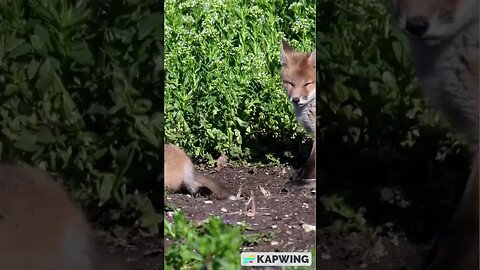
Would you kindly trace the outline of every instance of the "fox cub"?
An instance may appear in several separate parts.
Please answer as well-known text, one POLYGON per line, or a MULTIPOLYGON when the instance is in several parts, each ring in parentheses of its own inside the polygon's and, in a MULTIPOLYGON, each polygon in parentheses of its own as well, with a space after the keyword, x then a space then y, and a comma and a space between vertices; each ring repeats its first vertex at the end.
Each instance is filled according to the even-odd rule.
POLYGON ((81 212, 70 200, 63 188, 42 171, 26 166, 0 165, 0 269, 7 270, 33 269, 38 270, 125 270, 126 266, 121 265, 109 258, 101 257, 94 241, 93 235, 88 223, 81 212))
POLYGON ((316 55, 315 51, 308 53, 304 53, 295 51, 282 39, 281 50, 281 66, 280 75, 286 93, 293 106, 297 120, 300 124, 313 138, 313 143, 310 155, 306 163, 303 167, 297 179, 286 183, 285 188, 288 190, 294 190, 304 188, 316 187, 316 55))
POLYGON ((193 195, 198 192, 200 188, 208 188, 216 199, 225 199, 236 200, 235 196, 229 194, 223 186, 204 176, 196 171, 192 162, 185 152, 177 146, 170 144, 164 144, 164 188, 174 191, 179 191, 184 188, 193 195))
POLYGON ((463 197, 453 218, 442 239, 437 243, 432 260, 426 262, 424 268, 434 270, 467 270, 479 268, 479 203, 478 199, 479 187, 478 147, 479 123, 479 0, 426 0, 422 1, 408 0, 388 0, 393 16, 399 27, 406 35, 420 84, 425 93, 442 112, 454 127, 465 136, 473 153, 473 161, 470 174, 463 197))

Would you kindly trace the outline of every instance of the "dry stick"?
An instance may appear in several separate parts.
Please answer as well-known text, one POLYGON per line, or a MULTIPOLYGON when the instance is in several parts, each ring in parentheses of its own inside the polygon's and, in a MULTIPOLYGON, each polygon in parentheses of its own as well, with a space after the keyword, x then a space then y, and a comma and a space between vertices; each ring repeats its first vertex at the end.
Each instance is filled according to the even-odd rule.
POLYGON ((253 191, 251 189, 250 191, 250 197, 252 204, 251 209, 251 213, 247 213, 247 217, 248 216, 254 217, 256 214, 256 207, 254 197, 253 191))
POLYGON ((261 186, 259 186, 260 190, 265 197, 269 197, 270 196, 270 192, 266 190, 266 189, 261 186))

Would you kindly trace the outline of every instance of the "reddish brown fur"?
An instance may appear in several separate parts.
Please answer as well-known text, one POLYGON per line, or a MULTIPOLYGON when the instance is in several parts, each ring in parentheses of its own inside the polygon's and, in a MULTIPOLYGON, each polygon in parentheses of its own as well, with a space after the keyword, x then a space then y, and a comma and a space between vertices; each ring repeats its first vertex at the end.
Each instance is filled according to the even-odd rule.
POLYGON ((307 53, 294 51, 285 41, 282 41, 281 60, 282 67, 280 71, 280 76, 283 82, 284 88, 294 108, 297 120, 300 124, 312 137, 314 141, 312 147, 311 153, 298 178, 285 184, 285 189, 300 189, 306 187, 315 187, 316 169, 316 96, 316 59, 315 52, 307 53), (295 103, 294 99, 299 99, 295 103))
POLYGON ((290 96, 294 96, 298 97, 308 95, 310 92, 315 90, 316 76, 316 72, 315 68, 308 68, 313 64, 309 62, 310 53, 306 53, 298 52, 290 50, 285 50, 285 57, 284 62, 289 64, 282 66, 280 73, 285 88, 290 96))
POLYGON ((0 165, 0 269, 7 270, 33 269, 38 270, 70 270, 77 269, 81 270, 122 269, 117 267, 108 268, 98 267, 103 259, 98 258, 92 233, 88 223, 81 212, 70 200, 63 188, 42 171, 29 167, 22 167, 10 165, 0 165))
POLYGON ((196 193, 200 187, 205 187, 209 189, 217 199, 228 199, 226 198, 234 199, 234 196, 229 194, 224 187, 210 179, 196 172, 193 164, 188 156, 182 149, 175 145, 169 144, 164 144, 164 189, 168 189, 174 191, 179 191, 183 188, 185 188, 192 194, 196 193))

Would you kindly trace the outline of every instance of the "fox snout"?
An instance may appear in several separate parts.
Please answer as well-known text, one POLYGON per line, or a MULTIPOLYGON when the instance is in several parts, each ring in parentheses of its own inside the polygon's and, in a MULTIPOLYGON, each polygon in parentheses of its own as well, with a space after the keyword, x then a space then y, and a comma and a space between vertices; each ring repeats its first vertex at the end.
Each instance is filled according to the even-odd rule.
POLYGON ((303 106, 315 100, 316 70, 316 52, 304 53, 294 51, 286 42, 282 40, 281 55, 281 63, 282 67, 280 71, 280 76, 282 79, 284 89, 289 99, 295 107, 299 107, 303 106))
POLYGON ((312 92, 302 93, 292 93, 291 91, 289 94, 288 92, 290 101, 295 105, 300 106, 302 106, 308 103, 314 99, 315 97, 315 91, 310 91, 312 92))
POLYGON ((291 102, 297 105, 303 105, 308 99, 308 97, 306 96, 301 96, 299 97, 297 96, 293 97, 290 97, 291 102))
POLYGON ((399 28, 411 37, 417 38, 430 45, 435 45, 458 33, 459 30, 466 25, 478 22, 478 16, 479 0, 425 0, 421 1, 415 0, 388 0, 391 13, 398 24, 399 28))

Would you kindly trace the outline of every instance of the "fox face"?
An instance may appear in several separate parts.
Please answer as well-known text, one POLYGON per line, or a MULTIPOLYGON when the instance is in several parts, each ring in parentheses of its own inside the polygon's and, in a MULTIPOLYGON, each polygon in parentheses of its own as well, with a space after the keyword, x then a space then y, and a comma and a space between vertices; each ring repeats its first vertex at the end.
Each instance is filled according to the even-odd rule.
POLYGON ((282 40, 281 57, 281 77, 283 84, 283 86, 291 102, 296 106, 301 107, 309 103, 316 98, 316 60, 315 51, 311 53, 303 53, 294 51, 286 42, 282 40))
POLYGON ((435 45, 452 36, 467 24, 473 21, 478 21, 479 11, 479 0, 387 0, 393 17, 396 21, 400 29, 405 32, 409 36, 421 40, 430 45, 435 45))

